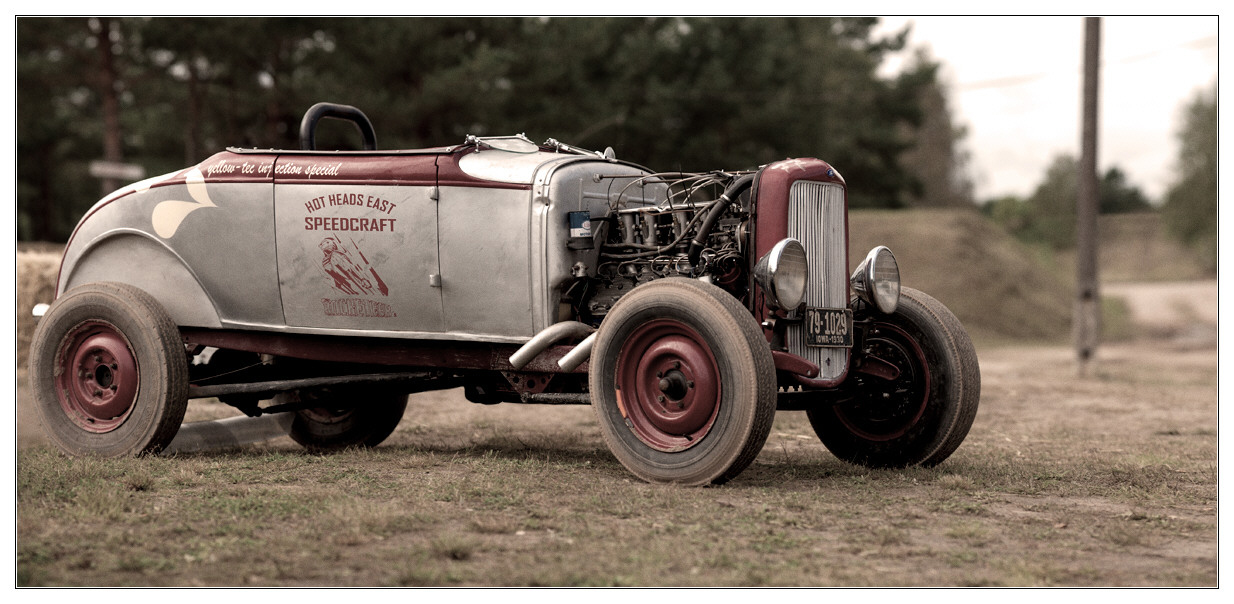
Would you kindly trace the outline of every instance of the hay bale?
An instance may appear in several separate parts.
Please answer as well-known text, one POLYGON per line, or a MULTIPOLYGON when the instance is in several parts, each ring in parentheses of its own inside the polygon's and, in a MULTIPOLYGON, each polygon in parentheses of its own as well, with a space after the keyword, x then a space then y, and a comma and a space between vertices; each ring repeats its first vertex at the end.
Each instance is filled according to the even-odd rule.
POLYGON ((29 350, 35 325, 31 312, 32 307, 38 303, 51 303, 55 296, 55 284, 60 264, 61 256, 59 252, 38 251, 20 251, 16 253, 16 356, 17 367, 26 367, 29 350))

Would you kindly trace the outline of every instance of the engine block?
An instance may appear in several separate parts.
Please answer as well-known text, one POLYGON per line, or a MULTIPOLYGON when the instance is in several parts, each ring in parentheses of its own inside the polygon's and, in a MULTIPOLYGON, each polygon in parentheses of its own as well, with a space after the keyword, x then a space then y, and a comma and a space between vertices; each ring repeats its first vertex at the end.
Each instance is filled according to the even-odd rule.
POLYGON ((705 279, 725 289, 738 298, 744 298, 747 287, 744 243, 745 225, 749 217, 748 194, 732 200, 721 197, 722 186, 734 179, 732 174, 687 174, 664 180, 665 198, 654 204, 635 207, 616 207, 600 222, 605 232, 594 277, 579 289, 580 315, 596 324, 621 297, 639 285, 656 279, 678 276, 705 279), (715 204, 723 204, 722 214, 709 231, 695 261, 691 261, 690 246, 698 238, 707 214, 715 208, 715 204))

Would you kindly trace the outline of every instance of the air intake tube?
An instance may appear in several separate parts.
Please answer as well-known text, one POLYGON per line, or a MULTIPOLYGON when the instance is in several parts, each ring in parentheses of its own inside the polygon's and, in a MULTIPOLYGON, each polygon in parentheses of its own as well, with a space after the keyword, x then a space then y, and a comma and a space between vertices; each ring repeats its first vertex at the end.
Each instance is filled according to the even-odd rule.
POLYGON ((720 202, 713 205, 698 229, 694 238, 691 242, 688 252, 688 259, 690 266, 697 266, 699 258, 713 227, 729 206, 746 188, 750 187, 756 174, 748 174, 738 178, 727 187, 720 197, 720 202))

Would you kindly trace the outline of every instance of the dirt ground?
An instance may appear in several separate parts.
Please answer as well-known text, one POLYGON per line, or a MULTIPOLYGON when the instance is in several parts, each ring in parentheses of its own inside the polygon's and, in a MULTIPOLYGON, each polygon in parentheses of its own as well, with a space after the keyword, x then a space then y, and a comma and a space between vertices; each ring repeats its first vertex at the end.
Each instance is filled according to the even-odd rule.
MULTIPOLYGON (((777 559, 736 567, 746 574, 658 575, 654 569, 634 577, 637 584, 998 585, 1217 585, 1218 355, 1216 281, 1181 284, 1121 284, 1104 291, 1124 298, 1144 336, 1130 342, 1103 346, 1088 377, 1076 376, 1073 351, 1066 345, 978 346, 982 375, 982 405, 970 435, 951 460, 933 472, 868 473, 836 463, 817 440, 801 413, 780 413, 763 453, 730 487, 714 491, 662 491, 626 478, 605 454, 590 408, 469 404, 458 391, 413 395, 401 426, 382 448, 467 459, 465 468, 431 465, 440 490, 487 479, 485 464, 512 464, 540 448, 549 456, 596 460, 586 480, 611 486, 613 499, 654 496, 695 505, 715 504, 714 523, 733 515, 733 539, 749 539, 750 547, 774 549, 768 534, 789 543, 819 543, 787 557, 818 566, 808 578, 769 570, 777 559), (858 516, 878 515, 877 523, 845 516, 844 503, 812 503, 819 488, 850 498, 858 516), (792 513, 771 511, 767 502, 787 502, 792 513), (771 519, 765 528, 754 527, 762 516, 771 519)), ((533 529, 511 530, 510 534, 472 536, 471 570, 448 555, 431 558, 415 576, 390 579, 374 569, 360 576, 317 575, 317 584, 457 583, 485 585, 536 584, 540 579, 498 560, 506 542, 533 529)), ((546 537, 563 540, 557 563, 571 569, 585 545, 600 560, 636 519, 586 516, 589 529, 580 531, 569 517, 548 515, 557 522, 546 537)), ((25 369, 18 369, 16 440, 19 452, 45 444, 31 407, 25 369)), ((235 584, 222 568, 219 575, 143 575, 135 584, 235 584)), ((217 404, 192 403, 189 422, 234 415, 217 404)), ((381 557, 393 543, 346 543, 358 558, 381 557)), ((290 439, 281 436, 250 448, 298 451, 290 439)), ((433 526, 475 526, 476 520, 453 519, 453 511, 433 521, 433 526)), ((584 582, 608 582, 609 569, 579 571, 584 582)), ((649 523, 639 538, 654 545, 665 527, 649 523)), ((399 478, 393 486, 414 499, 418 485, 399 478)), ((295 585, 257 572, 248 583, 295 585)), ((36 568, 52 584, 66 581, 49 566, 36 568)), ((544 506, 533 486, 520 497, 544 506)), ((88 572, 69 581, 92 584, 88 572)), ((560 584, 561 576, 549 573, 546 584, 560 584)), ((379 455, 373 466, 392 463, 379 455)), ((392 465, 384 476, 399 476, 392 465)))

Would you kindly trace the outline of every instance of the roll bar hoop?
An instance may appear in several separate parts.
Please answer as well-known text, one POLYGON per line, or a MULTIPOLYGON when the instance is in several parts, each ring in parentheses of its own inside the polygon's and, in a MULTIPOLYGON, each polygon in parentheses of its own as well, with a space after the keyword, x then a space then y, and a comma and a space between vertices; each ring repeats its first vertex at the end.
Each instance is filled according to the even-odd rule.
POLYGON ((314 105, 307 110, 302 120, 300 128, 300 142, 301 150, 311 151, 316 150, 315 137, 315 132, 318 121, 323 118, 333 118, 351 122, 359 129, 364 141, 364 150, 377 150, 375 132, 370 120, 361 110, 352 106, 325 102, 321 102, 314 105))

